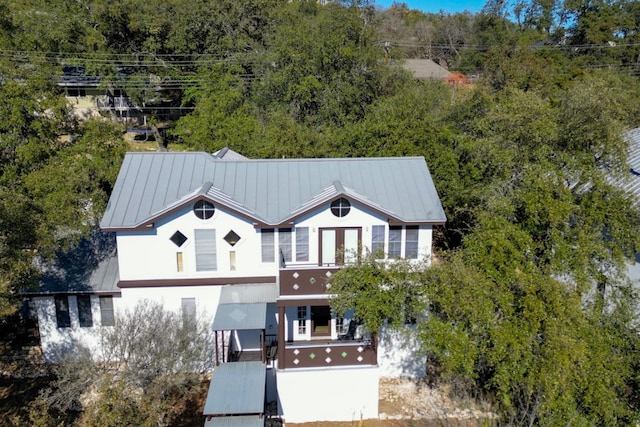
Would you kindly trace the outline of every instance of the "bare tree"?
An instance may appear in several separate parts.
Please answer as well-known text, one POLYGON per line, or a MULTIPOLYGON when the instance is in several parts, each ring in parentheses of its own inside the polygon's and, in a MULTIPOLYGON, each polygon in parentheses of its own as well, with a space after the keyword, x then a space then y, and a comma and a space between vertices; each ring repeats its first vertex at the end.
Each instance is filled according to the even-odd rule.
POLYGON ((178 411, 187 407, 184 401, 195 401, 202 388, 202 375, 213 367, 213 335, 207 317, 167 310, 159 302, 143 301, 117 318, 114 327, 103 327, 98 351, 93 353, 83 347, 53 368, 56 378, 41 396, 49 407, 61 412, 89 410, 83 417, 88 426, 95 421, 121 417, 125 414, 130 414, 132 425, 172 425, 168 420, 182 416, 178 411))

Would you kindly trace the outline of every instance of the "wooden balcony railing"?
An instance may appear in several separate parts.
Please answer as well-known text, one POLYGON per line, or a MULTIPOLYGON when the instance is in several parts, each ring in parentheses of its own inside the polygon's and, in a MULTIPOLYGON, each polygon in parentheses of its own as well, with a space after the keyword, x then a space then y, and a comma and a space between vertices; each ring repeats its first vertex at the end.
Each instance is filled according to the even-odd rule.
POLYGON ((351 341, 347 342, 336 342, 317 344, 307 342, 303 343, 287 343, 284 350, 284 366, 279 368, 289 369, 294 368, 308 368, 325 367, 348 366, 373 366, 377 365, 377 356, 375 347, 371 342, 357 341, 351 341))
POLYGON ((314 267, 306 266, 296 267, 294 266, 280 269, 279 279, 280 287, 279 291, 281 296, 293 296, 316 295, 324 294, 328 292, 327 285, 327 279, 333 274, 339 270, 339 267, 314 267))

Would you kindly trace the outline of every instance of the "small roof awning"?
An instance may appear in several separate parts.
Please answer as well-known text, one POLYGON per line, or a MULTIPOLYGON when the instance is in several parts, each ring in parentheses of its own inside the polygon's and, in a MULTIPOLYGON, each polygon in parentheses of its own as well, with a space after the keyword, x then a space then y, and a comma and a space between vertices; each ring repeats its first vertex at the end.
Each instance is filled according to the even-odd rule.
POLYGON ((218 306, 213 323, 213 331, 243 330, 259 330, 266 329, 266 303, 235 303, 231 304, 222 304, 218 306))
POLYGON ((254 416, 236 416, 218 417, 214 417, 209 420, 205 421, 204 427, 264 427, 264 418, 258 415, 254 416))
POLYGON ((228 415, 260 415, 264 413, 266 377, 266 365, 258 361, 250 361, 248 362, 236 362, 222 364, 214 369, 204 408, 203 415, 216 417, 228 415))

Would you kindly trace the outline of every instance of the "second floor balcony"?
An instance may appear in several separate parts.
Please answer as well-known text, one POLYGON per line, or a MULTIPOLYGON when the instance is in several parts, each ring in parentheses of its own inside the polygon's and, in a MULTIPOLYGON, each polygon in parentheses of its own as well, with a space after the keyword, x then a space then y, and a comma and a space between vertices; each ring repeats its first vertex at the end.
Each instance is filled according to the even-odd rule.
POLYGON ((292 296, 321 295, 329 292, 327 280, 341 268, 337 266, 326 267, 314 265, 307 265, 303 266, 291 266, 279 269, 279 296, 292 296))
POLYGON ((304 368, 332 367, 343 366, 375 366, 377 363, 377 353, 374 344, 370 341, 359 340, 359 341, 300 342, 286 343, 283 354, 279 354, 279 369, 304 368))

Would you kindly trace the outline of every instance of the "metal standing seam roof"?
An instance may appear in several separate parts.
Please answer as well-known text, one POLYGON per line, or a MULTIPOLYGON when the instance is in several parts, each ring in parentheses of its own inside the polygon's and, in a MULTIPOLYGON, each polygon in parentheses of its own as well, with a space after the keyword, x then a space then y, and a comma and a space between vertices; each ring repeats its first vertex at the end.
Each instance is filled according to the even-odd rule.
POLYGON ((402 222, 431 223, 444 223, 446 218, 426 163, 423 157, 253 160, 221 160, 207 153, 182 152, 156 152, 152 153, 128 153, 123 162, 100 227, 106 230, 134 229, 159 217, 177 207, 187 204, 204 193, 213 201, 232 208, 264 224, 275 225, 284 223, 307 206, 312 210, 316 205, 314 201, 323 202, 338 194, 345 194, 364 204, 376 208, 402 222))
POLYGON ((234 362, 222 364, 214 369, 203 412, 205 416, 211 415, 215 416, 226 415, 258 415, 264 412, 266 377, 266 366, 261 362, 252 361, 248 362, 234 362))
POLYGON ((52 259, 47 260, 37 257, 34 265, 39 269, 41 274, 37 288, 24 290, 20 293, 27 295, 41 295, 79 293, 84 294, 90 293, 97 294, 112 294, 121 293, 117 285, 119 281, 119 272, 118 259, 116 253, 116 242, 114 233, 104 233, 96 230, 70 247, 58 251, 52 259))
POLYGON ((260 283, 258 284, 239 284, 227 285, 222 287, 219 302, 219 304, 246 303, 250 304, 255 303, 275 303, 278 296, 278 289, 276 283, 260 283))
POLYGON ((65 269, 49 269, 43 273, 38 291, 24 293, 31 294, 79 293, 89 293, 104 294, 121 293, 117 285, 119 278, 119 272, 117 255, 113 254, 99 263, 95 269, 88 269, 81 274, 69 274, 65 269))
POLYGON ((219 331, 240 330, 260 330, 266 328, 266 303, 233 303, 229 304, 219 304, 213 322, 213 330, 219 331))

